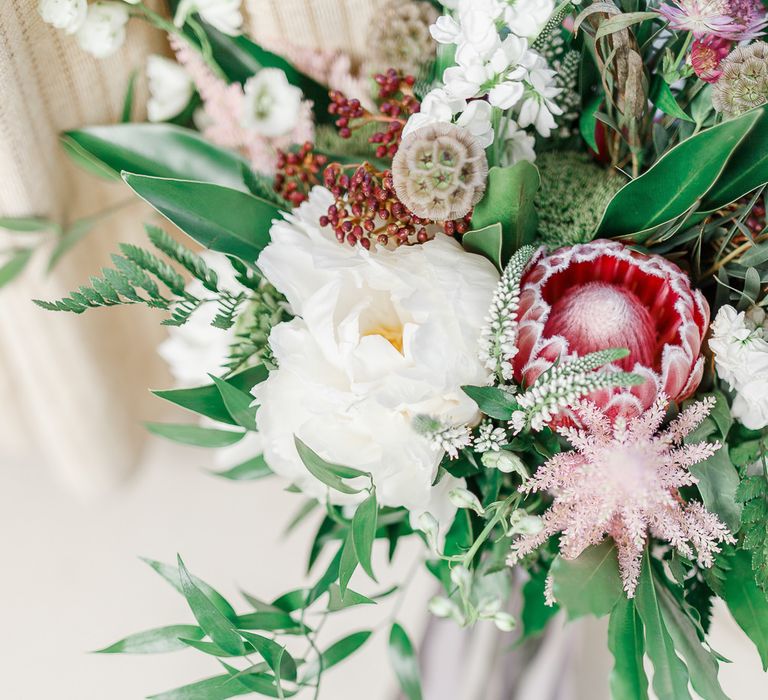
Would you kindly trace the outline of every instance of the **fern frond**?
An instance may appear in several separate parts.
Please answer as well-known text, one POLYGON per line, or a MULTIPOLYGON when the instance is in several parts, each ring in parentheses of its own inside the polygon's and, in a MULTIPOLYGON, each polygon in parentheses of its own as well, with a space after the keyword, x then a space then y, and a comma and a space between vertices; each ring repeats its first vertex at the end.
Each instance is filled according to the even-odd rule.
POLYGON ((218 292, 218 276, 204 261, 200 256, 194 253, 175 240, 161 228, 155 226, 147 225, 146 230, 152 244, 170 258, 186 269, 192 276, 201 281, 206 289, 213 292, 218 292))
POLYGON ((221 294, 219 301, 219 309, 217 314, 214 318, 211 325, 222 330, 226 330, 232 327, 241 304, 245 301, 246 295, 242 293, 234 296, 227 292, 221 294))
POLYGON ((736 500, 743 504, 741 519, 741 546, 752 554, 752 566, 757 585, 768 595, 768 531, 765 524, 768 519, 768 481, 762 474, 747 477, 741 481, 736 493, 736 500))
POLYGON ((169 265, 150 252, 133 244, 121 243, 119 247, 124 256, 142 269, 152 273, 174 294, 178 296, 184 296, 185 292, 185 281, 182 275, 177 272, 169 265))

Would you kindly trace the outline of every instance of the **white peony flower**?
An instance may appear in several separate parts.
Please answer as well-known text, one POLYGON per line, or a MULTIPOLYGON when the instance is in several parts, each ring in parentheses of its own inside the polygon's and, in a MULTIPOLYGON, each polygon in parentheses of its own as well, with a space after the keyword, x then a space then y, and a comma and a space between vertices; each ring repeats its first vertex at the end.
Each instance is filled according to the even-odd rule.
POLYGON ((247 80, 244 86, 245 96, 241 121, 244 127, 252 129, 269 138, 273 138, 288 133, 293 130, 299 120, 302 100, 302 93, 300 89, 290 84, 284 72, 275 68, 265 68, 247 80))
POLYGON ((169 120, 180 114, 187 106, 194 92, 194 86, 190 77, 184 68, 173 60, 157 55, 150 55, 147 60, 146 70, 150 95, 147 105, 148 119, 152 122, 160 122, 169 120))
POLYGON ((532 39, 537 37, 551 16, 555 8, 554 0, 508 0, 507 6, 504 11, 504 21, 511 31, 518 36, 532 39))
POLYGON ((125 26, 129 18, 128 8, 122 2, 96 2, 88 8, 87 16, 77 32, 77 39, 81 48, 95 57, 100 59, 105 58, 115 53, 124 43, 126 32, 125 26))
POLYGON ((235 36, 239 34, 243 23, 243 16, 241 12, 241 0, 181 0, 176 11, 174 21, 177 26, 182 26, 189 15, 195 13, 199 14, 202 20, 224 34, 235 36))
MULTIPOLYGON (((184 325, 177 327, 169 327, 168 338, 158 347, 158 352, 168 365, 170 371, 178 385, 186 387, 202 385, 210 383, 209 373, 217 373, 224 365, 229 355, 229 349, 235 339, 235 327, 225 330, 210 325, 217 313, 217 304, 207 303, 194 312, 184 325)), ((217 273, 221 287, 235 293, 244 289, 236 280, 232 266, 224 255, 210 251, 206 251, 200 254, 208 266, 217 273)), ((193 279, 186 287, 189 292, 200 298, 210 298, 213 294, 205 289, 199 280, 193 279)))
POLYGON ((327 460, 371 472, 380 504, 420 511, 431 507, 432 487, 442 455, 413 425, 415 416, 429 416, 447 426, 474 423, 479 417, 477 406, 460 390, 463 384, 484 384, 489 375, 478 359, 478 335, 499 275, 486 259, 467 253, 451 238, 442 235, 424 244, 370 252, 360 247, 342 246, 316 223, 334 199, 324 188, 314 188, 307 203, 272 227, 272 241, 257 261, 266 278, 286 296, 296 318, 273 329, 269 342, 279 368, 252 391, 260 404, 257 420, 269 466, 312 496, 344 504, 360 499, 331 491, 306 470, 294 448, 294 434, 327 460))
POLYGON ((765 327, 754 322, 755 314, 748 315, 743 312, 738 312, 732 306, 724 305, 719 311, 712 325, 712 335, 709 341, 709 346, 714 355, 716 369, 719 377, 728 383, 729 387, 736 393, 732 407, 732 414, 750 429, 759 429, 768 425, 768 344, 765 327))
POLYGON ((524 160, 535 162, 536 156, 534 149, 535 143, 535 138, 519 127, 514 121, 510 120, 507 124, 505 131, 500 137, 503 141, 502 160, 502 166, 507 167, 524 160))
POLYGON ((44 22, 45 22, 60 30, 64 31, 68 34, 74 34, 78 30, 85 20, 88 8, 87 0, 40 0, 38 7, 38 11, 44 22))

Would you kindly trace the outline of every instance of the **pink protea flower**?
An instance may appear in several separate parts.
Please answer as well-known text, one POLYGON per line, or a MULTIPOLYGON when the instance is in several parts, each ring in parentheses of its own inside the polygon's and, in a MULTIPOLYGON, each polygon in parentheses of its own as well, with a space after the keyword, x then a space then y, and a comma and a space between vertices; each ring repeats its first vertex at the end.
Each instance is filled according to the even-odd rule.
POLYGON ((559 249, 550 255, 534 261, 522 279, 518 313, 517 351, 513 361, 514 378, 531 386, 537 377, 561 357, 583 356, 591 352, 612 348, 627 348, 630 354, 611 369, 630 371, 648 379, 643 384, 629 388, 608 389, 590 394, 588 398, 611 415, 637 416, 651 405, 661 391, 675 402, 690 397, 701 381, 704 361, 699 352, 709 324, 709 307, 702 294, 692 289, 687 275, 675 265, 661 256, 642 254, 616 241, 597 240, 592 242, 559 249))
POLYGON ((710 35, 696 40, 692 44, 689 59, 691 65, 696 75, 706 82, 715 83, 722 74, 719 63, 729 54, 733 41, 710 35))
POLYGON ((667 398, 661 394, 649 410, 630 421, 620 418, 613 421, 592 402, 582 401, 575 409, 584 429, 562 427, 558 430, 574 447, 573 451, 561 452, 546 462, 520 490, 526 492, 551 491, 555 500, 543 516, 543 529, 536 534, 524 536, 514 543, 508 562, 511 566, 557 533, 561 533, 560 552, 565 559, 575 559, 588 547, 611 537, 616 545, 623 584, 628 597, 633 597, 639 576, 642 556, 649 534, 672 545, 685 557, 696 560, 701 567, 711 567, 714 554, 720 551, 719 543, 735 541, 725 525, 698 501, 685 502, 678 493, 681 487, 697 483, 689 467, 712 456, 721 446, 716 443, 683 444, 683 438, 694 430, 709 413, 715 401, 710 398, 696 403, 684 411, 662 433, 657 433, 665 417, 667 398))
POLYGON ((661 5, 657 11, 669 22, 668 29, 690 32, 697 38, 707 35, 738 41, 751 40, 761 35, 766 25, 766 12, 759 0, 672 0, 661 5))

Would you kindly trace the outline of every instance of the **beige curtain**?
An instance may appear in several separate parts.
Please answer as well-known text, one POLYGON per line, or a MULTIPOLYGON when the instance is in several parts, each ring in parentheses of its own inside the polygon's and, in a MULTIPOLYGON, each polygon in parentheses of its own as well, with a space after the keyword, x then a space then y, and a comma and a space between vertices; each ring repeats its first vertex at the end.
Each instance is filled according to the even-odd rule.
MULTIPOLYGON (((143 240, 141 223, 151 214, 137 203, 104 220, 51 274, 45 274, 46 254, 38 253, 22 277, 0 291, 0 387, 3 403, 3 419, 0 423, 0 454, 33 452, 77 491, 84 493, 102 490, 128 474, 139 461, 145 432, 139 423, 159 409, 159 401, 152 401, 146 387, 168 383, 154 350, 162 335, 158 315, 143 309, 95 310, 81 317, 45 312, 32 305, 30 299, 62 296, 107 262, 118 241, 143 240)), ((107 183, 75 168, 57 143, 61 130, 119 120, 129 74, 136 69, 141 77, 147 54, 168 51, 164 35, 139 21, 130 22, 126 44, 115 56, 99 62, 80 50, 75 39, 44 24, 37 13, 37 0, 2 0, 0 8, 0 216, 44 216, 64 224, 131 198, 122 184, 107 183)), ((247 30, 258 40, 274 45, 287 40, 295 46, 343 48, 359 56, 364 52, 364 35, 375 0, 250 0, 246 5, 247 30)), ((136 118, 140 118, 146 89, 139 79, 136 118)), ((0 232, 0 247, 6 246, 10 237, 0 232)), ((153 0, 148 4, 163 9, 163 0, 153 0)))

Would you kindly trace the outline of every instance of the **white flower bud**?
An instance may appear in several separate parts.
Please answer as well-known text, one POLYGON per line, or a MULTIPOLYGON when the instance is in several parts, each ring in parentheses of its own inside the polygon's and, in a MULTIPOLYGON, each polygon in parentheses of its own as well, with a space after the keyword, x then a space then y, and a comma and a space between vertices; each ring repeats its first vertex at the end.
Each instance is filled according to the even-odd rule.
POLYGON ((123 3, 113 2, 97 2, 89 7, 87 16, 77 32, 77 39, 81 48, 95 57, 100 59, 108 57, 116 52, 123 44, 126 34, 125 26, 129 18, 128 9, 123 3))
POLYGON ((182 26, 189 15, 197 12, 204 21, 223 33, 232 36, 240 35, 240 30, 243 23, 243 16, 240 8, 242 0, 181 0, 177 8, 174 21, 177 26, 182 26))
POLYGON ((464 488, 455 488, 449 492, 448 497, 452 504, 461 509, 470 508, 479 515, 483 515, 485 511, 476 495, 464 488))
POLYGON ((64 31, 68 34, 73 34, 80 28, 86 17, 88 7, 86 0, 40 0, 38 7, 38 11, 44 22, 49 24, 56 28, 64 31))
POLYGON ((515 619, 511 614, 501 611, 495 614, 493 618, 493 622, 499 630, 506 632, 511 632, 516 628, 517 624, 515 619))
POLYGON ((178 115, 187 107, 194 92, 192 80, 183 67, 174 61, 158 55, 150 55, 147 59, 146 71, 150 96, 147 105, 147 111, 149 122, 160 122, 172 119, 178 115))
POLYGON ((491 596, 480 601, 477 608, 479 617, 483 619, 493 619, 497 613, 501 610, 502 604, 501 598, 491 596))
POLYGON ((245 82, 244 91, 243 111, 241 115, 241 122, 245 128, 251 129, 269 138, 274 138, 288 133, 294 129, 299 120, 301 113, 302 91, 297 87, 290 84, 284 71, 276 68, 264 68, 245 82))
POLYGON ((467 568, 461 565, 457 565, 451 569, 450 576, 452 581, 459 589, 463 595, 468 595, 472 585, 472 574, 467 568))
POLYGON ((457 606, 450 600, 442 596, 434 596, 429 602, 428 609, 431 614, 439 618, 446 618, 451 617, 457 612, 457 606))
POLYGON ((514 511, 510 516, 510 528, 507 533, 508 537, 516 534, 525 535, 535 535, 541 532, 544 526, 541 516, 529 515, 525 510, 519 509, 514 511))
POLYGON ((431 548, 436 551, 437 546, 439 526, 438 522, 434 516, 428 512, 421 513, 416 520, 416 527, 425 534, 431 548))
POLYGON ((515 454, 503 449, 497 452, 486 452, 481 455, 481 461, 484 466, 488 468, 494 468, 505 473, 517 472, 524 480, 529 477, 528 471, 522 460, 515 454))

